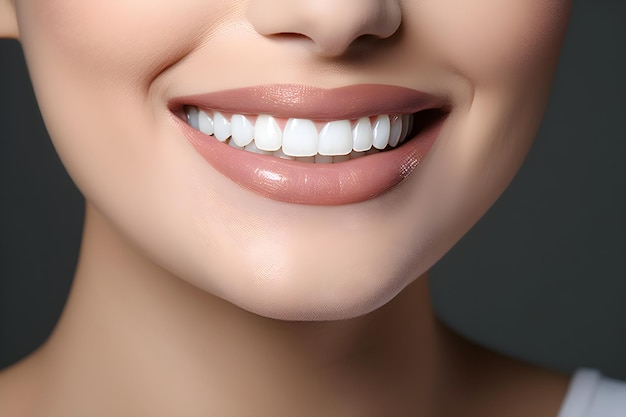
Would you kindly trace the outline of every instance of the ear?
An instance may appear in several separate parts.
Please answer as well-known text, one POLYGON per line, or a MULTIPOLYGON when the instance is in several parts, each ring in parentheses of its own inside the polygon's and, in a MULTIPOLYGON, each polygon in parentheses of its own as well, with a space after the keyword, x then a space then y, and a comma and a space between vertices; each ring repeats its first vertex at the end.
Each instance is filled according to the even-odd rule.
POLYGON ((13 38, 17 39, 19 34, 18 30, 17 17, 15 7, 15 0, 0 0, 0 38, 13 38))

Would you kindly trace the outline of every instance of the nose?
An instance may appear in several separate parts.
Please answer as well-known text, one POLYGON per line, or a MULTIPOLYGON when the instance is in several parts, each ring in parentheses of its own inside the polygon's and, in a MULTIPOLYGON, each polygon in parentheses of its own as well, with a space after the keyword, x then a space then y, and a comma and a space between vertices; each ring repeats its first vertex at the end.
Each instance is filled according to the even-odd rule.
POLYGON ((367 35, 376 39, 385 39, 391 37, 400 27, 402 16, 399 0, 250 0, 247 12, 247 18, 258 33, 267 37, 287 36, 294 37, 303 37, 309 40, 315 53, 328 57, 342 56, 356 40, 367 35))

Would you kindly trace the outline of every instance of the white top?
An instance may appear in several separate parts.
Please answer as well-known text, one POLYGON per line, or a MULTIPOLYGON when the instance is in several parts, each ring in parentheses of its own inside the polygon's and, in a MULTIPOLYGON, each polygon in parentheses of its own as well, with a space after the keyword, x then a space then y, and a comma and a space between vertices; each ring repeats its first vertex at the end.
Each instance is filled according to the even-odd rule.
POLYGON ((572 379, 562 407, 557 417, 626 417, 626 382, 619 381, 603 377, 598 371, 589 369, 579 369, 574 375, 572 379))

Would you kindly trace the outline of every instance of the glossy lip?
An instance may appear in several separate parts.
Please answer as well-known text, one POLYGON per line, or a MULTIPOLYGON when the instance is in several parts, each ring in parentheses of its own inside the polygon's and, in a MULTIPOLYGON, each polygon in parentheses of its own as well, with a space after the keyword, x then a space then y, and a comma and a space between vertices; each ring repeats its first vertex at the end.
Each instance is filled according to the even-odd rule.
POLYGON ((443 109, 447 107, 446 101, 422 92, 403 87, 373 84, 363 84, 331 89, 324 89, 301 85, 279 84, 222 91, 214 93, 176 98, 169 102, 169 110, 178 116, 172 118, 196 150, 218 171, 239 185, 260 195, 283 202, 312 205, 336 205, 357 203, 381 195, 406 179, 412 174, 424 158, 437 137, 445 117, 439 117, 402 145, 394 149, 335 164, 321 164, 305 163, 252 153, 234 148, 200 132, 186 123, 183 109, 185 105, 238 114, 269 114, 276 117, 293 118, 303 118, 321 121, 351 119, 382 114, 409 114, 431 109, 443 109))

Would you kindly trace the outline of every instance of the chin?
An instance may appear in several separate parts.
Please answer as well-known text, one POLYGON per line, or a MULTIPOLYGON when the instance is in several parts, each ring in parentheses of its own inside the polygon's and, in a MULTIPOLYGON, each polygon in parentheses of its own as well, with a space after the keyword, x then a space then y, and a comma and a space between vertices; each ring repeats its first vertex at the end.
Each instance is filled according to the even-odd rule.
POLYGON ((234 294, 224 295, 225 299, 240 308, 257 315, 268 318, 289 321, 330 321, 350 319, 365 315, 383 306, 395 297, 404 287, 407 283, 402 285, 381 286, 380 288, 373 288, 350 285, 343 288, 334 288, 330 291, 322 289, 316 292, 294 291, 290 288, 286 289, 279 285, 268 285, 252 294, 234 294))
POLYGON ((307 266, 300 272, 292 271, 288 273, 274 270, 275 265, 260 264, 257 269, 252 271, 241 280, 233 279, 219 289, 209 288, 210 292, 242 309, 266 318, 290 321, 327 321, 352 319, 369 313, 381 307, 390 301, 421 274, 418 270, 411 273, 390 267, 383 271, 371 264, 361 263, 361 267, 352 269, 352 273, 341 271, 341 267, 337 265, 331 271, 320 268, 314 269, 307 266), (272 270, 271 279, 267 273, 272 270))

